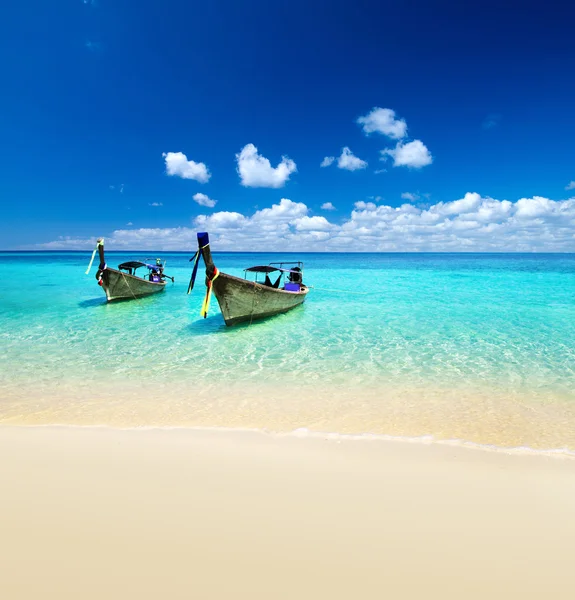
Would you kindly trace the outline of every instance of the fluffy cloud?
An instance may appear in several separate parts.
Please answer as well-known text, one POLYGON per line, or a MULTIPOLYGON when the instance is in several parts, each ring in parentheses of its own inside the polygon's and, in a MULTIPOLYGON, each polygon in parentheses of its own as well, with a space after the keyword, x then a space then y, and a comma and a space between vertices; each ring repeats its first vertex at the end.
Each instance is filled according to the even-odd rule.
POLYGON ((411 201, 415 201, 419 199, 421 197, 417 194, 414 194, 409 192, 405 192, 401 194, 401 198, 405 200, 411 201))
POLYGON ((242 214, 235 212, 222 211, 209 216, 203 215, 198 216, 195 220, 194 223, 203 229, 217 230, 217 231, 241 228, 248 223, 248 219, 242 214))
POLYGON ((395 167, 404 166, 412 168, 421 168, 430 164, 433 162, 433 158, 427 147, 419 140, 415 140, 406 143, 398 142, 395 148, 391 149, 385 149, 381 151, 382 157, 382 161, 386 159, 388 155, 392 157, 394 161, 393 166, 395 167))
POLYGON ((152 202, 154 203, 149 203, 149 206, 156 207, 164 206, 163 205, 163 203, 159 202, 152 202))
POLYGON ((326 202, 321 205, 321 209, 324 210, 334 210, 336 209, 334 205, 330 202, 326 202))
POLYGON ((374 107, 370 113, 357 119, 357 123, 362 126, 363 131, 367 134, 375 132, 385 135, 390 138, 398 140, 404 138, 407 134, 407 125, 404 119, 396 119, 396 114, 394 110, 387 108, 374 107))
POLYGON ((338 168, 351 171, 360 170, 366 168, 368 163, 353 154, 349 147, 345 147, 342 149, 342 153, 339 157, 337 163, 338 168))
POLYGON ((200 205, 206 207, 212 208, 216 205, 217 201, 209 198, 206 194, 201 193, 197 193, 193 196, 193 200, 200 205))
MULTIPOLYGON (((368 163, 353 154, 349 147, 344 147, 340 156, 337 158, 337 167, 341 169, 352 171, 364 169, 367 167, 368 163)), ((320 166, 325 167, 330 166, 336 159, 335 157, 325 157, 320 166)))
POLYGON ((181 152, 168 152, 161 155, 165 158, 166 169, 166 173, 171 176, 177 176, 182 178, 195 180, 201 183, 205 183, 209 181, 211 175, 207 167, 204 163, 197 163, 192 160, 188 160, 186 155, 181 152))
POLYGON ((575 181, 571 181, 565 188, 567 191, 575 189, 575 181))
POLYGON ((321 216, 304 216, 300 218, 293 221, 293 225, 297 231, 304 231, 308 232, 313 231, 327 231, 335 228, 325 217, 321 216))
MULTIPOLYGON (((393 167, 405 166, 417 169, 430 164, 434 161, 431 154, 421 140, 416 139, 409 142, 404 141, 407 135, 407 125, 405 120, 396 118, 396 113, 393 109, 375 107, 368 115, 357 118, 357 123, 362 126, 363 131, 368 135, 374 132, 380 133, 394 140, 399 140, 394 148, 388 148, 381 150, 382 160, 386 160, 389 155, 394 159, 393 167)), ((378 173, 385 172, 384 168, 375 172, 378 173)))
MULTIPOLYGON (((557 201, 542 197, 522 198, 514 202, 484 197, 477 193, 467 193, 462 198, 421 208, 409 203, 396 207, 364 201, 356 202, 348 218, 341 224, 333 223, 324 217, 311 215, 305 204, 287 199, 249 215, 223 211, 196 217, 193 228, 121 229, 106 237, 107 246, 116 249, 194 250, 196 243, 196 230, 208 230, 212 237, 214 249, 222 250, 299 251, 529 251, 575 251, 575 198, 557 201)), ((62 237, 57 240, 36 246, 45 249, 92 249, 96 240, 62 237)))
POLYGON ((260 155, 255 145, 249 143, 236 155, 237 165, 237 171, 240 176, 241 184, 246 187, 258 187, 279 188, 283 187, 288 180, 291 174, 297 171, 296 163, 289 158, 284 156, 279 164, 274 169, 268 159, 260 155))

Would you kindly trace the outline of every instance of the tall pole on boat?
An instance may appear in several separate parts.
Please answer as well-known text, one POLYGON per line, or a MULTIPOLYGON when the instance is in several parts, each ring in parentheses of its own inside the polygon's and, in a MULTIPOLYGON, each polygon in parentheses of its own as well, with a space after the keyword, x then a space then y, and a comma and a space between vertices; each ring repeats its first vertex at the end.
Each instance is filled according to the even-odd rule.
POLYGON ((97 241, 98 252, 99 256, 100 264, 100 269, 102 269, 105 264, 104 245, 104 239, 100 237, 97 241))
MULTIPOLYGON (((104 238, 98 238, 96 247, 93 252, 87 269, 85 274, 88 275, 93 263, 95 256, 97 250, 99 253, 100 265, 105 265, 104 256, 104 250, 103 246, 104 242, 104 238)), ((102 269, 102 266, 99 267, 102 269)), ((98 274, 97 277, 98 279, 98 274)))
POLYGON ((215 266, 213 261, 209 244, 209 236, 207 232, 199 232, 197 235, 199 250, 204 260, 206 267, 206 274, 209 279, 213 278, 215 270, 215 266))

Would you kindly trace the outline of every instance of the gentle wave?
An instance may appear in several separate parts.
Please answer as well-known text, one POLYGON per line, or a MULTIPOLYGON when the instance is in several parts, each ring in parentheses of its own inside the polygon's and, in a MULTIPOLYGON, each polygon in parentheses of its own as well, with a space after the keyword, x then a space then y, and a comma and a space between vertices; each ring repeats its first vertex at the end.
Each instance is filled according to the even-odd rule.
POLYGON ((186 432, 234 434, 254 434, 277 438, 315 439, 333 442, 386 442, 404 444, 412 444, 428 446, 434 445, 447 446, 471 450, 517 456, 538 456, 559 459, 575 460, 575 451, 568 448, 560 448, 538 449, 525 446, 519 447, 505 447, 457 439, 449 440, 439 440, 430 435, 415 437, 365 433, 359 434, 313 431, 306 428, 300 428, 287 432, 277 432, 266 429, 252 428, 208 427, 154 426, 114 427, 106 425, 73 425, 58 423, 35 425, 0 425, 0 432, 3 427, 15 428, 50 429, 91 430, 138 432, 186 432))

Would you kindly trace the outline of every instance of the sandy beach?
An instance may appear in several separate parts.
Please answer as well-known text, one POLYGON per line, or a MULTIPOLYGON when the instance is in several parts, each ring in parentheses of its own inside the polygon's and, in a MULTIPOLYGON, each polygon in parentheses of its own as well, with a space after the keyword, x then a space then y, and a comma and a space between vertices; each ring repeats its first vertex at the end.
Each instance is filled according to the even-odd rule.
POLYGON ((123 430, 71 427, 1 427, 0 432, 0 565, 0 597, 12 600, 39 598, 209 598, 422 598, 572 598, 575 581, 572 552, 575 535, 575 460, 531 455, 520 456, 434 444, 273 436, 252 432, 183 430, 123 430))

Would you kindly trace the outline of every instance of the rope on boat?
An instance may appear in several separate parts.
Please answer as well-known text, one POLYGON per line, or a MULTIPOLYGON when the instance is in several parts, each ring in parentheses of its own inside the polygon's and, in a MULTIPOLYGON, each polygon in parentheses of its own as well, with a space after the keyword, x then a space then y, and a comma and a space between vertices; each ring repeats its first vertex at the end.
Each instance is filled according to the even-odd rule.
POLYGON ((135 300, 138 300, 137 296, 134 293, 123 271, 118 271, 121 273, 125 283, 129 290, 135 300))
POLYGON ((103 245, 105 239, 101 238, 97 243, 95 248, 92 254, 90 262, 85 274, 88 275, 90 270, 91 270, 96 253, 98 250, 99 246, 103 245))

